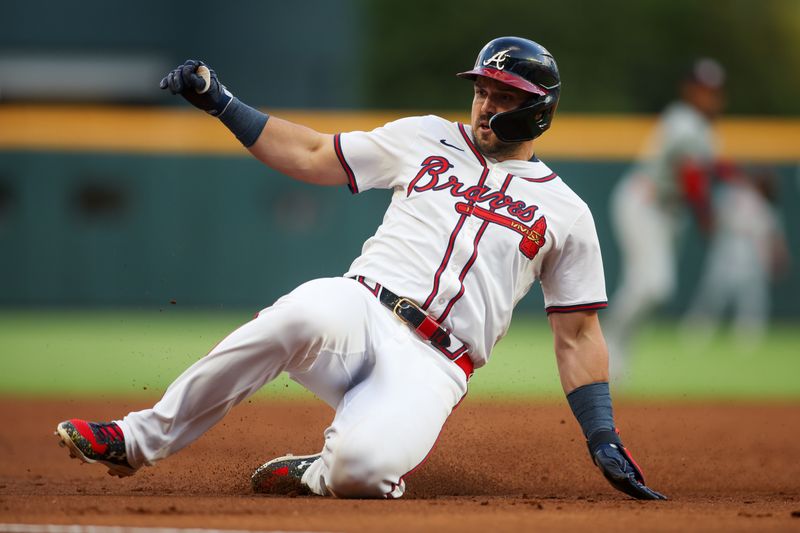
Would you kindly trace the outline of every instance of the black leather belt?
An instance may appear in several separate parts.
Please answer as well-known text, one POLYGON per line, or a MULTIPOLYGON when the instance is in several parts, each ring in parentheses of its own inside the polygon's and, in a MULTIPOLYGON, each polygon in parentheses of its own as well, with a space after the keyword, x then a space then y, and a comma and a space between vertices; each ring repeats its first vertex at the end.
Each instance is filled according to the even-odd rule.
POLYGON ((474 372, 474 365, 468 351, 468 347, 457 338, 450 335, 446 329, 430 316, 413 301, 407 298, 398 296, 378 283, 372 281, 372 287, 363 276, 354 276, 350 278, 357 281, 369 291, 386 307, 396 316, 412 328, 423 339, 431 343, 434 348, 459 367, 464 373, 468 381, 474 372))
POLYGON ((426 312, 419 307, 415 302, 405 297, 400 297, 381 285, 376 284, 374 289, 365 284, 363 276, 355 276, 351 278, 365 285, 379 300, 384 306, 391 310, 393 314, 410 326, 419 336, 436 346, 447 348, 452 344, 448 331, 426 312))

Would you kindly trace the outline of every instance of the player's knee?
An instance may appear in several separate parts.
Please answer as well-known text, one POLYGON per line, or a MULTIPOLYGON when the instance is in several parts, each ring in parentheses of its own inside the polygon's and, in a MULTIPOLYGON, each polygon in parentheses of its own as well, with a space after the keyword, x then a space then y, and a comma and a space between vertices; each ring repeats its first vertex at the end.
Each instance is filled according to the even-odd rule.
POLYGON ((396 492, 397 484, 390 481, 399 477, 393 469, 389 459, 380 455, 380 450, 351 443, 338 448, 334 454, 330 470, 329 483, 329 488, 337 497, 348 498, 372 498, 399 497, 392 492, 396 492))

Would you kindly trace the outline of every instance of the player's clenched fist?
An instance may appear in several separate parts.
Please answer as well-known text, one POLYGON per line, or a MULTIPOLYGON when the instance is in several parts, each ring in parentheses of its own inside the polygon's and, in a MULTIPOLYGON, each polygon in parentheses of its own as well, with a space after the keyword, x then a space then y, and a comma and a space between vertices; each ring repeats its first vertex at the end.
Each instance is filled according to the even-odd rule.
POLYGON ((188 60, 167 74, 160 82, 161 89, 167 89, 173 94, 179 94, 196 107, 216 117, 232 131, 244 146, 249 148, 256 142, 265 126, 269 116, 245 104, 233 96, 219 81, 215 72, 201 61, 197 60, 188 60))
POLYGON ((179 94, 196 107, 205 111, 214 116, 219 116, 226 108, 231 101, 233 97, 226 87, 220 83, 214 70, 207 67, 201 60, 187 60, 169 73, 160 81, 160 89, 167 89, 173 94, 179 94))

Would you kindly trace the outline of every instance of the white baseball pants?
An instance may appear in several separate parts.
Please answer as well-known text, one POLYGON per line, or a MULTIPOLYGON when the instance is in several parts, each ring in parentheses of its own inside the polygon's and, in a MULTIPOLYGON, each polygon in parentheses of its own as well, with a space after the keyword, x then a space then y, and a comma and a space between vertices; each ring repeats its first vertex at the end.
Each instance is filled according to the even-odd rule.
POLYGON ((224 417, 231 408, 284 372, 337 410, 333 422, 324 432, 322 458, 307 469, 302 480, 317 494, 333 493, 341 497, 398 498, 406 490, 402 477, 420 464, 430 452, 449 414, 467 392, 467 377, 460 368, 422 340, 356 281, 345 278, 328 278, 307 282, 259 313, 255 319, 236 330, 176 379, 153 408, 131 413, 118 423, 125 434, 128 458, 133 467, 151 465, 190 444, 224 417))

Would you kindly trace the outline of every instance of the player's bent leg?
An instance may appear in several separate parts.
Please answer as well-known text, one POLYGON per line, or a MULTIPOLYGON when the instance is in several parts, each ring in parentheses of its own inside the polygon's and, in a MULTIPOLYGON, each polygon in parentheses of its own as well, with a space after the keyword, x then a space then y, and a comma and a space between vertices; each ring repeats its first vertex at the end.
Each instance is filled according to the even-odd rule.
POLYGON ((334 495, 341 498, 400 498, 405 491, 404 468, 398 468, 396 457, 387 456, 386 450, 375 449, 371 434, 368 439, 358 435, 348 435, 332 455, 333 464, 329 468, 329 475, 325 486, 334 495))
POLYGON ((325 435, 326 441, 321 460, 310 468, 304 479, 315 493, 326 491, 343 498, 400 498, 405 490, 405 476, 420 465, 431 451, 447 418, 466 392, 466 377, 457 366, 407 331, 408 335, 397 336, 382 345, 376 358, 375 367, 369 377, 345 395, 333 423, 325 435))
POLYGON ((301 370, 312 365, 319 353, 334 350, 354 350, 363 352, 363 325, 359 319, 358 302, 347 298, 348 294, 342 294, 342 287, 349 289, 353 283, 340 277, 308 282, 260 313, 257 317, 230 334, 207 355, 189 368, 168 388, 163 397, 153 408, 131 413, 118 423, 124 434, 128 460, 133 467, 151 465, 190 444, 224 417, 230 409, 286 370, 301 370))

